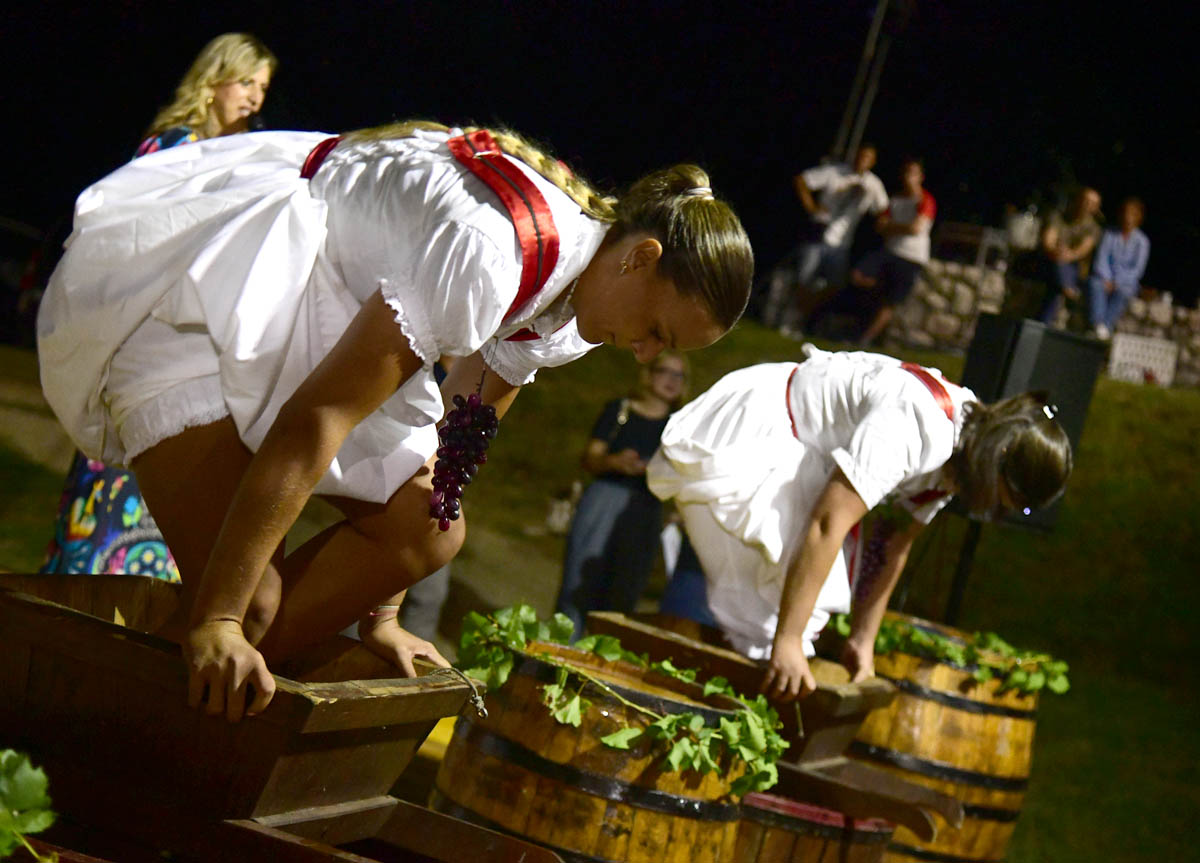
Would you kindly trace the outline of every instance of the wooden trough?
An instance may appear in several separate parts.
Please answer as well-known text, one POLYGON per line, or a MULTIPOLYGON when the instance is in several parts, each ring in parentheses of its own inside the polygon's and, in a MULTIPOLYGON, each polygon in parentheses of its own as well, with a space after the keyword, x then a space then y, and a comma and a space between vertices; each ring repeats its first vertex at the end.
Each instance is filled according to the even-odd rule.
POLYGON ((393 670, 346 639, 284 669, 310 678, 306 681, 276 675, 277 694, 262 715, 233 724, 186 707, 186 678, 178 646, 111 621, 113 615, 137 628, 171 613, 170 585, 139 577, 0 575, 0 746, 25 750, 49 775, 54 808, 65 817, 44 839, 122 863, 159 862, 165 852, 182 861, 485 860, 559 861, 557 856, 542 848, 398 799, 389 792, 438 718, 458 713, 472 691, 459 676, 436 671, 413 679, 349 679, 325 682, 343 668, 395 674, 393 670), (107 621, 25 592, 32 587, 105 615, 107 621))
MULTIPOLYGON (((791 705, 778 705, 790 746, 778 766, 780 779, 770 794, 822 807, 855 819, 883 819, 905 827, 914 834, 930 841, 937 836, 936 814, 955 827, 963 822, 963 806, 950 796, 845 757, 867 715, 890 704, 897 694, 894 685, 877 678, 853 684, 842 665, 813 657, 809 664, 818 684, 815 692, 791 705)), ((591 612, 587 618, 588 632, 615 635, 627 650, 648 654, 651 660, 671 659, 677 666, 696 668, 704 676, 722 675, 739 691, 748 694, 758 692, 764 676, 764 666, 732 651, 614 612, 591 612)), ((871 843, 882 854, 882 842, 871 843)), ((671 620, 657 619, 670 626, 671 620)))

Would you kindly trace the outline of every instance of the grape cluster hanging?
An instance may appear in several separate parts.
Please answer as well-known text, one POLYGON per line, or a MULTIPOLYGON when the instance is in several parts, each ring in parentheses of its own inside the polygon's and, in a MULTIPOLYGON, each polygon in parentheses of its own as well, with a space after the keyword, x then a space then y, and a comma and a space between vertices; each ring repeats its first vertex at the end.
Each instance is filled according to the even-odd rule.
POLYGON ((498 418, 494 407, 483 403, 479 393, 475 392, 466 397, 456 394, 453 398, 454 408, 447 414, 445 422, 439 432, 439 444, 432 483, 433 489, 430 500, 430 516, 438 520, 439 530, 448 531, 452 522, 460 517, 462 496, 466 485, 470 484, 481 465, 487 461, 486 451, 490 442, 496 435, 498 428, 498 418))

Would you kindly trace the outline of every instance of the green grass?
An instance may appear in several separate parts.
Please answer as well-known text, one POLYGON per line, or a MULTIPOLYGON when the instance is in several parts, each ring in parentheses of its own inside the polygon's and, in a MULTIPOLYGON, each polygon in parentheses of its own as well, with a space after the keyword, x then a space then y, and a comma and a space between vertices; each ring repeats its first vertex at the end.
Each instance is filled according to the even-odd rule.
MULTIPOLYGON (((1032 782, 1008 857, 1017 863, 1171 861, 1196 858, 1189 824, 1200 810, 1200 756, 1196 632, 1200 625, 1200 578, 1192 552, 1200 541, 1200 391, 1145 388, 1104 379, 1097 385, 1069 490, 1052 533, 985 525, 966 593, 961 627, 996 631, 1017 646, 1046 650, 1071 663, 1072 690, 1064 696, 1047 695, 1041 701, 1032 782)), ((543 523, 550 496, 583 475, 577 461, 600 405, 626 391, 638 371, 630 356, 602 348, 568 367, 546 370, 520 397, 503 423, 485 468, 466 496, 471 537, 455 566, 472 584, 494 584, 506 590, 451 598, 456 610, 534 591, 534 606, 547 613, 554 593, 542 582, 555 577, 562 539, 527 535, 526 527, 543 523)), ((62 478, 0 451, 5 481, 0 524, 0 558, 13 568, 37 565, 45 543, 62 478)), ((945 514, 923 536, 913 554, 908 612, 939 618, 961 546, 963 521, 945 514)), ((692 355, 694 395, 725 373, 752 363, 796 359, 800 345, 746 322, 711 349, 692 355)), ((952 379, 961 373, 962 356, 899 350, 902 357, 938 367, 952 379)))
POLYGON ((0 565, 14 572, 34 572, 41 564, 43 555, 53 533, 53 517, 63 486, 63 475, 28 461, 19 454, 0 445, 0 537, 0 565))

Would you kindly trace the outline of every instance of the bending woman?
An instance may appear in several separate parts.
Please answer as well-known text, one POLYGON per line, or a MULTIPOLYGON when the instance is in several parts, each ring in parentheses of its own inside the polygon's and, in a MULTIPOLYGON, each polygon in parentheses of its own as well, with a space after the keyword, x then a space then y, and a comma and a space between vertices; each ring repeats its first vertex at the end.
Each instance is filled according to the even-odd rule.
POLYGON ((710 609, 735 648, 752 658, 769 659, 766 683, 776 697, 794 698, 816 687, 806 659, 813 654, 812 641, 834 611, 851 611, 852 629, 843 659, 856 682, 873 674, 874 638, 915 536, 956 493, 977 516, 1046 506, 1061 493, 1072 466, 1070 443, 1043 395, 1024 394, 990 405, 981 404, 970 390, 945 382, 937 371, 871 353, 826 353, 807 345, 805 362, 757 365, 731 373, 672 417, 648 469, 648 485, 661 499, 675 498, 705 573, 710 609), (852 587, 851 532, 867 512, 885 500, 898 504, 912 519, 886 538, 881 566, 871 579, 852 587))
POLYGON ((77 203, 75 229, 39 312, 39 348, 44 390, 61 421, 85 453, 131 465, 184 577, 181 613, 167 633, 181 640, 189 672, 189 701, 238 719, 250 684, 256 689, 251 712, 263 709, 275 689, 266 665, 359 620, 366 645, 411 673, 414 654, 442 660, 431 645, 402 631, 392 616, 371 609, 400 603, 404 589, 454 557, 465 535, 461 519, 444 532, 430 515, 432 464, 444 397, 477 393, 501 415, 539 367, 563 364, 602 342, 630 350, 644 363, 668 346, 683 350, 708 346, 732 326, 744 309, 751 281, 752 253, 736 215, 712 194, 705 172, 684 164, 640 179, 619 201, 602 197, 561 165, 515 135, 406 123, 333 138, 311 133, 271 132, 214 139, 140 158, 84 191, 77 203), (328 498, 346 518, 286 555, 282 539, 313 492, 328 498), (439 391, 431 370, 440 355, 461 356, 439 391))

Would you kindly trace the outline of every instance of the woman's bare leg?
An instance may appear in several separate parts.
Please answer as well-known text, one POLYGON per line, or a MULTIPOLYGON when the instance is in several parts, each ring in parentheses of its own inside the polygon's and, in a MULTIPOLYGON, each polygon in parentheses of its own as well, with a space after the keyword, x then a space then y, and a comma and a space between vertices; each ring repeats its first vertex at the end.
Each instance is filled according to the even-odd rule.
POLYGON ((332 635, 361 618, 367 611, 449 562, 458 551, 466 534, 464 519, 452 523, 451 531, 441 532, 428 513, 432 474, 432 458, 383 505, 337 496, 325 497, 346 515, 346 520, 331 526, 285 557, 281 565, 283 598, 273 624, 258 647, 270 662, 289 657, 300 649, 332 635))
MULTIPOLYGON (((232 419, 226 418, 208 425, 190 428, 157 444, 134 459, 132 467, 143 495, 179 567, 182 580, 181 600, 176 611, 157 634, 178 642, 186 632, 189 617, 209 555, 219 533, 228 508, 252 454, 239 438, 232 419)), ((265 633, 279 603, 281 581, 277 568, 282 556, 280 549, 264 576, 243 624, 247 639, 253 643, 265 633)))
MULTIPOLYGON (((459 519, 448 532, 441 532, 427 513, 433 467, 428 463, 383 505, 330 495, 328 500, 346 515, 346 520, 329 527, 287 556, 277 549, 242 622, 245 635, 270 661, 288 657, 299 649, 339 632, 381 601, 396 594, 448 562, 457 552, 465 535, 464 519, 459 519)), ((134 460, 133 468, 146 501, 180 569, 183 582, 180 606, 158 634, 178 642, 187 631, 189 617, 208 558, 240 480, 252 456, 240 439, 231 418, 211 424, 189 429, 156 445, 134 460)))

